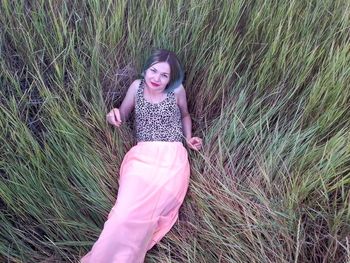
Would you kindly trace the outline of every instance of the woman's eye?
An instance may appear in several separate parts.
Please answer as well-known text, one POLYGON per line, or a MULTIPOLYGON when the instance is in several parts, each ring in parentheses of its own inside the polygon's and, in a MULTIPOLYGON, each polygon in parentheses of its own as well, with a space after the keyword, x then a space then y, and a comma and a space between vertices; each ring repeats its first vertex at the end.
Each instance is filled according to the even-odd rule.
POLYGON ((152 68, 151 70, 152 72, 156 72, 156 70, 152 68))
POLYGON ((161 75, 165 78, 168 78, 168 75, 161 75))

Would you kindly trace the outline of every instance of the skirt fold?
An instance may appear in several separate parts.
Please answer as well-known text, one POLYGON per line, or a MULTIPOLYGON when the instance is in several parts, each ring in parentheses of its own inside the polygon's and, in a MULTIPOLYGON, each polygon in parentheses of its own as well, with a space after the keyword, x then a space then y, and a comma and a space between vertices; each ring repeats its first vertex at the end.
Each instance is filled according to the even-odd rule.
POLYGON ((187 151, 180 142, 140 142, 125 155, 120 169, 119 188, 116 202, 109 214, 99 238, 89 253, 81 259, 81 263, 110 263, 114 262, 123 263, 142 263, 147 251, 153 247, 171 228, 178 218, 178 211, 185 197, 188 187, 190 171, 188 160, 187 151))

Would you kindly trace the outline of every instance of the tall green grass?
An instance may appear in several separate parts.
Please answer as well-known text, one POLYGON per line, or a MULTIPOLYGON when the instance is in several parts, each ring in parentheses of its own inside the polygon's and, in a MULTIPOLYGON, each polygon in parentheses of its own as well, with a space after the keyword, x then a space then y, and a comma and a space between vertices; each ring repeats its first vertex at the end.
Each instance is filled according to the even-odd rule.
POLYGON ((100 232, 107 215, 115 200, 119 167, 125 153, 134 143, 132 122, 118 130, 106 124, 105 115, 108 110, 120 104, 128 86, 139 74, 143 62, 154 47, 168 48, 177 52, 186 70, 185 86, 194 125, 194 134, 205 138, 202 152, 190 154, 192 170, 190 188, 178 222, 160 243, 147 254, 146 262, 350 262, 350 196, 349 192, 350 180, 350 103, 350 5, 348 1, 199 1, 110 1, 49 1, 2 0, 0 11, 0 207, 1 211, 0 262, 75 262, 90 249, 100 232))

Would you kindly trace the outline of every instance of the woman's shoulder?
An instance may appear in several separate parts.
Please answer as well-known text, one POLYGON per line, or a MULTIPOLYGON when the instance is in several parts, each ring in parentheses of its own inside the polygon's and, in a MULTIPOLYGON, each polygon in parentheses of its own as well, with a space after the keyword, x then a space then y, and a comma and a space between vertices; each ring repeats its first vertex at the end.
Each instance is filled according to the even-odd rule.
POLYGON ((175 89, 174 89, 173 93, 174 93, 177 104, 178 104, 182 101, 185 100, 186 102, 186 92, 184 87, 182 84, 180 85, 175 89))
POLYGON ((137 89, 139 87, 143 80, 141 79, 137 79, 133 81, 130 86, 131 87, 134 89, 137 89))
POLYGON ((176 88, 173 90, 173 91, 175 95, 176 96, 180 96, 184 94, 185 94, 185 89, 183 85, 182 84, 180 85, 176 88))
POLYGON ((129 87, 130 92, 134 93, 135 95, 139 87, 142 82, 142 79, 137 79, 133 81, 129 87))

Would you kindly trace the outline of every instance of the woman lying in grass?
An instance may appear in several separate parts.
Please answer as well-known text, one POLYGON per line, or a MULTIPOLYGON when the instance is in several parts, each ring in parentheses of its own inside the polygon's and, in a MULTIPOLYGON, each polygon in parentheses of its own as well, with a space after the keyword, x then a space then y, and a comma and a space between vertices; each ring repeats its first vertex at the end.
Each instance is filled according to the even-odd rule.
POLYGON ((125 156, 120 169, 119 187, 117 200, 109 215, 99 238, 89 253, 82 258, 81 263, 108 263, 112 262, 125 263, 138 263, 143 262, 147 251, 153 247, 171 228, 178 217, 178 212, 186 194, 189 182, 190 170, 187 153, 182 143, 184 138, 189 148, 199 150, 203 144, 201 138, 192 137, 192 122, 188 112, 185 89, 182 85, 183 77, 183 72, 175 53, 165 50, 155 50, 146 63, 143 74, 144 78, 136 80, 130 86, 120 107, 111 110, 107 115, 107 121, 117 127, 127 120, 131 111, 135 108, 135 114, 137 145, 131 148, 125 156))

